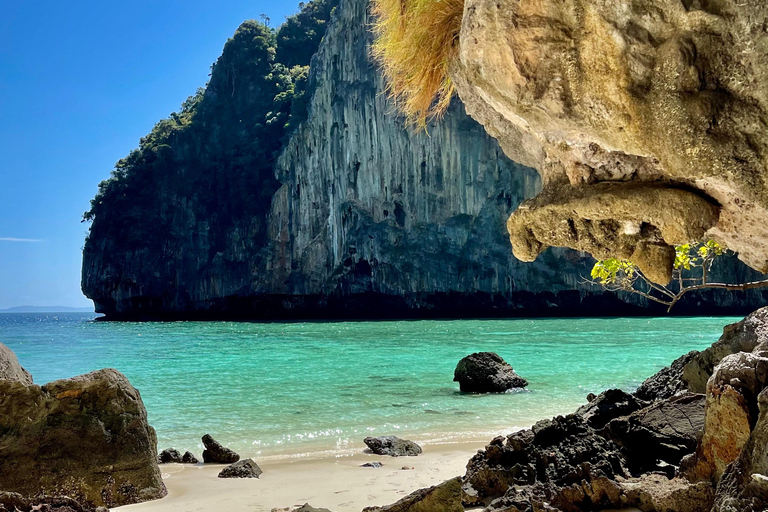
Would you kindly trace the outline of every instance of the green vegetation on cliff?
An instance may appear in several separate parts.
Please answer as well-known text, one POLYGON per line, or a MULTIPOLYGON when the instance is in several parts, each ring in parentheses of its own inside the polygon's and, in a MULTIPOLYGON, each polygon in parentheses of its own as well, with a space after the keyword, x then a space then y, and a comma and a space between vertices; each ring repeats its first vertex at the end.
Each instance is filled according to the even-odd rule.
MULTIPOLYGON (((187 99, 178 111, 157 123, 150 133, 141 139, 139 147, 117 163, 109 178, 99 184, 99 190, 82 220, 94 222, 89 236, 117 234, 128 250, 149 247, 160 232, 173 237, 171 230, 175 204, 191 199, 202 206, 214 225, 249 212, 259 218, 269 209, 270 198, 279 185, 273 175, 273 163, 289 131, 306 117, 309 64, 324 34, 332 12, 339 0, 316 0, 308 4, 300 4, 300 11, 276 30, 254 20, 245 21, 227 42, 219 59, 212 65, 210 82, 187 99), (173 185, 173 201, 169 203, 163 189, 173 185)), ((264 235, 257 222, 254 236, 264 235)), ((210 229, 211 236, 217 236, 220 230, 210 229)))

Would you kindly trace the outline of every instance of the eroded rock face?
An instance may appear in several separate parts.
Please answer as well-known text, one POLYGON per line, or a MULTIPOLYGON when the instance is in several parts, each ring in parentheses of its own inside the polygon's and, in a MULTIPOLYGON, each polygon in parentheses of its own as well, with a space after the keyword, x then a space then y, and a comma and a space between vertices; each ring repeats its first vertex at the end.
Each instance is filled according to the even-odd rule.
POLYGON ((405 497, 393 504, 380 507, 365 507, 362 512, 464 512, 462 501, 461 478, 457 477, 432 487, 418 490, 405 497))
POLYGON ((465 0, 458 56, 450 74, 469 113, 493 135, 512 159, 540 170, 544 186, 539 196, 522 204, 507 223, 516 256, 529 261, 549 245, 573 247, 599 256, 631 257, 658 282, 668 281, 671 268, 669 245, 712 237, 739 253, 741 259, 757 270, 768 271, 768 122, 768 35, 765 28, 768 12, 760 0, 718 2, 643 0, 624 2, 579 0, 565 4, 554 0, 465 0))
POLYGON ((32 384, 33 380, 32 375, 20 365, 16 356, 15 353, 2 343, 0 343, 0 380, 7 380, 20 382, 24 384, 32 384))
POLYGON ((106 369, 76 377, 52 382, 41 387, 16 381, 0 380, 0 489, 28 496, 68 496, 82 503, 98 506, 114 507, 164 497, 166 492, 157 463, 155 430, 147 423, 147 414, 139 393, 119 371, 106 369))

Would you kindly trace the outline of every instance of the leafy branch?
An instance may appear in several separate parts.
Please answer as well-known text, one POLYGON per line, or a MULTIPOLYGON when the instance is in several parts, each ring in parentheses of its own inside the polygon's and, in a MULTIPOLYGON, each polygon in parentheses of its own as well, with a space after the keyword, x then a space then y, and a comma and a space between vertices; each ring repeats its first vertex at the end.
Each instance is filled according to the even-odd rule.
POLYGON ((653 282, 631 261, 612 258, 597 261, 591 272, 591 278, 587 282, 600 286, 609 291, 622 291, 637 294, 647 299, 667 306, 668 313, 684 295, 692 291, 707 289, 722 289, 730 291, 744 291, 768 286, 768 280, 763 280, 737 284, 713 282, 709 280, 712 266, 717 258, 727 253, 726 249, 711 239, 705 243, 677 245, 675 257, 672 282, 664 286, 653 282))

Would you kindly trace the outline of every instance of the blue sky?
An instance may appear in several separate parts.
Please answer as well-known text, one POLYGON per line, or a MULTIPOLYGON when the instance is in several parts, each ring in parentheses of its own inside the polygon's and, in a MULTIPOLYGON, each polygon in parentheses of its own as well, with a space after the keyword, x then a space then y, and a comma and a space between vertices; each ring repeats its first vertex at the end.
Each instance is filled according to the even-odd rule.
POLYGON ((210 65, 219 56, 225 42, 243 21, 266 13, 274 27, 297 10, 298 1, 225 1, 175 0, 114 2, 78 1, 70 2, 30 0, 4 3, 0 20, 0 209, 0 309, 22 305, 55 305, 83 307, 92 305, 80 292, 81 251, 87 226, 79 222, 101 180, 107 178, 115 162, 127 154, 157 121, 178 109, 183 100, 207 81, 210 65))

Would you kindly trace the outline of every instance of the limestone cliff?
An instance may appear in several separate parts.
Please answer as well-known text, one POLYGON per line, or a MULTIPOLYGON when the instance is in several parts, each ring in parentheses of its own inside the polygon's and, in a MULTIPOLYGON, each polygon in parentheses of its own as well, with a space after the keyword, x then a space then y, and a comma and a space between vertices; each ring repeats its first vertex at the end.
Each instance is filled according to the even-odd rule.
MULTIPOLYGON (((444 118, 420 134, 406 128, 385 95, 382 80, 369 57, 370 23, 366 0, 342 0, 313 59, 308 79, 307 119, 286 136, 273 165, 251 161, 252 173, 229 162, 242 160, 242 146, 216 156, 224 165, 203 169, 193 161, 197 154, 208 156, 232 138, 259 134, 232 130, 227 124, 255 109, 249 75, 225 63, 217 65, 202 101, 233 101, 231 119, 193 117, 191 123, 209 137, 159 150, 166 163, 145 174, 141 182, 122 186, 120 199, 109 199, 95 216, 84 251, 83 290, 111 318, 181 317, 186 318, 370 317, 601 314, 642 312, 646 306, 634 297, 619 298, 582 284, 582 276, 588 275, 592 259, 573 250, 548 250, 534 263, 522 263, 512 256, 505 227, 506 218, 521 202, 541 190, 538 173, 509 159, 482 127, 466 115, 462 103, 456 99, 444 118), (142 209, 129 200, 140 190, 152 197, 142 209)), ((736 311, 763 302, 759 292, 746 295, 695 296, 679 306, 678 312, 694 311, 706 296, 711 311, 736 311)), ((750 270, 730 262, 719 270, 731 280, 747 279, 750 270)))
POLYGON ((756 270, 768 271, 768 15, 764 1, 634 0, 622 2, 579 0, 566 3, 553 0, 465 0, 456 54, 450 74, 471 115, 499 140, 507 155, 540 171, 544 184, 542 192, 512 215, 508 225, 515 254, 530 261, 548 246, 572 247, 603 257, 631 258, 660 282, 668 282, 671 271, 670 245, 713 238, 739 253, 739 257, 756 270))

